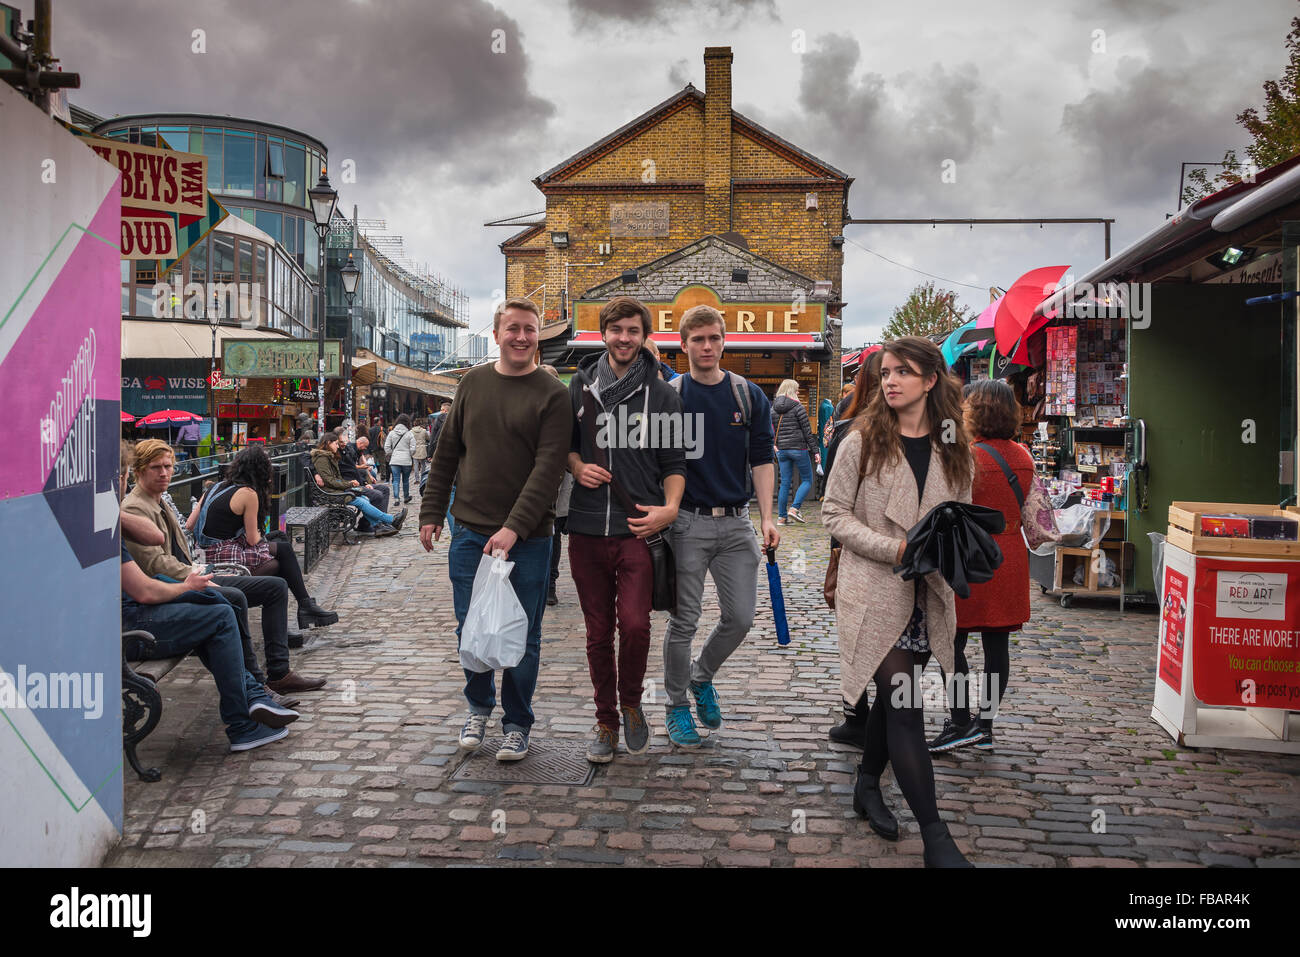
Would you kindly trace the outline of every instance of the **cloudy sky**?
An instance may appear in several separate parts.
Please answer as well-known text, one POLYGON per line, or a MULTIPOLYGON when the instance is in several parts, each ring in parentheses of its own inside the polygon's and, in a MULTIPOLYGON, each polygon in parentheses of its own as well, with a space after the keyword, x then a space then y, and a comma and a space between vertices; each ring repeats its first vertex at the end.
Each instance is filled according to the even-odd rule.
MULTIPOLYGON (((1114 252, 1152 228, 1176 207, 1180 162, 1213 160, 1247 141, 1234 119, 1242 108, 1262 103, 1262 81, 1281 76, 1294 0, 1246 0, 1230 10, 1204 0, 1106 0, 865 3, 819 0, 225 0, 219 4, 186 0, 57 0, 54 53, 83 80, 72 101, 102 115, 163 111, 224 113, 301 128, 327 143, 332 169, 348 158, 356 162, 357 183, 341 188, 341 202, 404 236, 407 254, 449 277, 471 294, 471 329, 490 323, 490 303, 504 282, 498 244, 511 232, 482 222, 545 207, 530 179, 692 82, 702 90, 704 46, 733 47, 733 107, 854 177, 849 206, 853 217, 1114 217, 1114 252), (195 29, 206 31, 206 53, 193 52, 195 29), (947 160, 955 164, 955 182, 942 181, 947 160)), ((912 287, 932 273, 975 309, 987 304, 989 285, 1006 286, 1030 267, 1067 263, 1080 273, 1103 259, 1101 226, 848 226, 845 274, 845 343, 871 342, 912 287)))

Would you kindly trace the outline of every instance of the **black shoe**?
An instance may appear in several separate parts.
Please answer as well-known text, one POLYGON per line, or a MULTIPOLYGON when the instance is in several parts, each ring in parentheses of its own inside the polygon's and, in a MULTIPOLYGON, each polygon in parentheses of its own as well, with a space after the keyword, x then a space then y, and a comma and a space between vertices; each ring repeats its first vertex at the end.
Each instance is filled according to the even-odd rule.
POLYGON ((304 645, 304 638, 301 631, 291 629, 288 631, 287 640, 287 646, 291 649, 301 649, 304 645))
POLYGON ((394 530, 400 531, 400 530, 409 510, 404 507, 397 512, 391 525, 394 530))
POLYGON ((861 724, 851 722, 846 719, 842 724, 832 727, 829 732, 829 739, 833 742, 844 744, 863 750, 866 742, 866 728, 865 723, 861 724))
POLYGON ((410 504, 412 500, 411 496, 407 495, 409 496, 405 496, 403 500, 405 504, 410 504))
POLYGON ((553 606, 558 604, 558 597, 555 586, 551 586, 548 591, 546 602, 547 606, 553 606))
POLYGON ((394 536, 398 534, 398 529, 391 525, 381 523, 375 529, 373 533, 375 538, 394 536))
POLYGON ((309 597, 308 601, 299 605, 297 615, 299 628, 327 626, 338 622, 339 618, 336 613, 323 609, 315 602, 314 598, 309 597))
POLYGON ((992 728, 980 726, 981 738, 974 743, 974 747, 981 750, 988 750, 990 751, 994 749, 994 737, 992 728))
POLYGON ((853 809, 858 816, 867 820, 872 830, 881 837, 891 841, 896 841, 900 838, 897 820, 885 803, 879 785, 879 777, 866 775, 859 768, 854 786, 853 809))
POLYGON ((939 753, 975 744, 983 738, 983 731, 980 727, 977 719, 970 720, 965 726, 958 727, 949 719, 945 719, 943 730, 929 745, 929 752, 934 753, 939 753))
POLYGON ((975 867, 964 856, 953 841, 947 826, 943 821, 937 821, 922 828, 921 833, 924 844, 924 867, 929 868, 971 868, 975 867))

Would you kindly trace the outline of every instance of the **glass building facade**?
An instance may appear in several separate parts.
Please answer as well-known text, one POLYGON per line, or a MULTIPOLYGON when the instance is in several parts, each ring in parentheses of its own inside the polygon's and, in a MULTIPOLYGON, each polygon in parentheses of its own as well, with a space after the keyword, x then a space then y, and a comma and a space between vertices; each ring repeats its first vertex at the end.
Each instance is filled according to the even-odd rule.
POLYGON ((206 155, 208 159, 208 188, 228 211, 272 236, 313 280, 317 279, 318 247, 307 190, 315 184, 328 157, 324 144, 300 132, 277 125, 224 117, 189 114, 158 114, 117 117, 100 123, 92 130, 96 135, 132 143, 206 155))

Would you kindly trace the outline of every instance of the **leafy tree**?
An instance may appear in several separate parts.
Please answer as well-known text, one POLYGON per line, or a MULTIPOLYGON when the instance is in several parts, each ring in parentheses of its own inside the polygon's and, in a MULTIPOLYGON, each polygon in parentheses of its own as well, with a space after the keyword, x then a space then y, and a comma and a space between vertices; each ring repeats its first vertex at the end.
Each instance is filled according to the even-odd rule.
POLYGON ((906 335, 929 336, 945 333, 968 321, 970 310, 967 306, 957 306, 955 292, 941 288, 937 290, 933 281, 917 285, 910 294, 904 304, 895 308, 883 332, 884 340, 892 340, 906 335))
POLYGON ((1189 173, 1183 192, 1183 201, 1189 203, 1238 182, 1255 171, 1270 167, 1300 153, 1300 16, 1292 20, 1285 44, 1290 56, 1281 79, 1264 81, 1264 106, 1262 116, 1256 108, 1250 107, 1237 114, 1236 121, 1252 136, 1252 142, 1243 148, 1249 164, 1239 160, 1235 150, 1225 151, 1222 170, 1212 178, 1205 168, 1194 169, 1189 173))

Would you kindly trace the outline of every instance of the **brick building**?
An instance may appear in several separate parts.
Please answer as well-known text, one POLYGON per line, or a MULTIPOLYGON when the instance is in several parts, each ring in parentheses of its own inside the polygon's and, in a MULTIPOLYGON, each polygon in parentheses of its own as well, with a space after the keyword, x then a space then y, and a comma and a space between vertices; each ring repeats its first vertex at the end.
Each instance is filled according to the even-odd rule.
POLYGON ((506 295, 530 297, 544 309, 543 356, 561 369, 601 346, 597 318, 601 303, 622 293, 645 300, 654 318, 654 337, 669 362, 685 372, 677 323, 685 309, 704 301, 721 309, 727 321, 725 366, 754 380, 770 395, 784 377, 801 381, 801 396, 814 411, 819 397, 834 398, 839 388, 843 257, 841 232, 852 178, 731 109, 731 48, 711 46, 704 51, 706 86, 703 94, 691 85, 533 180, 546 199, 545 220, 533 223, 500 244, 506 263, 506 295))

